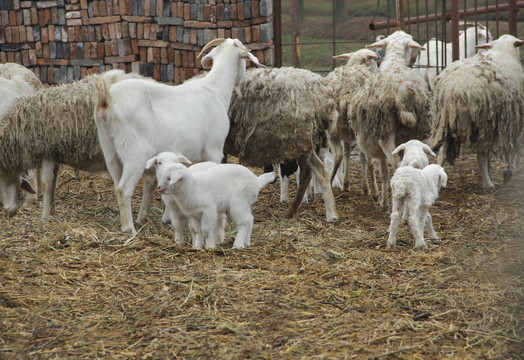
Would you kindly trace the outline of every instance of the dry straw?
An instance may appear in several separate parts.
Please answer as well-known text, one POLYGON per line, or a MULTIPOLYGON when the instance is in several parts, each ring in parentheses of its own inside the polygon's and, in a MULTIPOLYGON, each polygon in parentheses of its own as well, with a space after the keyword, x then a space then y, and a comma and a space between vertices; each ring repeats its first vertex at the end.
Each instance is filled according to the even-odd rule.
MULTIPOLYGON (((509 185, 500 185, 501 164, 494 169, 498 184, 496 193, 486 196, 479 184, 474 156, 468 153, 447 169, 451 180, 432 210, 434 225, 443 242, 430 245, 430 251, 412 251, 413 239, 405 225, 399 235, 399 247, 391 252, 386 249, 388 214, 381 213, 369 197, 360 194, 358 176, 353 176, 351 192, 335 192, 340 220, 338 224, 325 224, 322 200, 316 199, 302 210, 299 220, 283 220, 286 206, 278 203, 278 183, 263 190, 254 208, 255 223, 251 249, 231 250, 234 232, 228 227, 226 247, 215 251, 199 251, 173 245, 173 231, 160 222, 162 210, 156 198, 150 222, 134 237, 120 232, 112 182, 107 174, 78 173, 68 168, 62 170, 57 193, 57 213, 49 222, 41 222, 39 209, 22 209, 17 218, 0 218, 0 359, 65 359, 126 358, 141 359, 345 359, 518 358, 522 353, 522 246, 524 191, 522 170, 509 185)), ((360 174, 355 158, 351 174, 360 174)), ((138 208, 139 196, 132 205, 138 208)))

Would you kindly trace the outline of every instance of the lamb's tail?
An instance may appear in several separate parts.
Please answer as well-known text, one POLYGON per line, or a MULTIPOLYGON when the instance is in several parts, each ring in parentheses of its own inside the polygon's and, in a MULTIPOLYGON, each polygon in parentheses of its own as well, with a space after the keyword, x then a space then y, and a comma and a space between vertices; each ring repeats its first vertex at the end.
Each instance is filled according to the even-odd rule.
POLYGON ((106 72, 102 74, 98 80, 97 84, 97 88, 94 99, 95 99, 95 116, 102 120, 106 120, 106 116, 111 104, 110 92, 109 91, 111 85, 123 79, 125 75, 124 71, 119 69, 115 69, 106 72))
POLYGON ((258 176, 258 182, 260 186, 260 189, 264 188, 264 187, 270 183, 271 183, 276 180, 276 175, 274 171, 273 172, 267 173, 261 174, 263 175, 258 176))

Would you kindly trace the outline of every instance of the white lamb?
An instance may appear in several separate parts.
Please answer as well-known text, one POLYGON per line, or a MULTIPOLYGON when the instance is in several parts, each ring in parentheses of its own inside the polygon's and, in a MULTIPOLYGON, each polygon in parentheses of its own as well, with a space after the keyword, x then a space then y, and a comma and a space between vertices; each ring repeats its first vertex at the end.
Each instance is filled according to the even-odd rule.
POLYGON ((429 213, 429 207, 435 202, 439 195, 440 188, 446 186, 447 182, 447 175, 442 167, 436 164, 426 166, 423 170, 408 166, 398 168, 391 180, 392 198, 392 210, 387 247, 390 248, 396 245, 396 238, 399 225, 401 221, 401 216, 407 206, 408 216, 408 223, 415 238, 415 249, 419 248, 428 249, 424 239, 424 225, 427 224, 430 239, 438 239, 433 227, 431 215, 429 213))
MULTIPOLYGON (((242 81, 246 70, 245 60, 249 60, 258 66, 262 66, 254 56, 236 39, 215 39, 206 45, 198 56, 211 47, 217 46, 201 60, 204 68, 213 67, 205 76, 177 86, 173 86, 142 80, 126 80, 111 86, 105 82, 99 83, 99 95, 95 110, 95 122, 97 126, 100 142, 108 168, 114 182, 120 213, 121 231, 136 233, 132 218, 131 197, 138 182, 144 171, 144 166, 148 159, 163 151, 170 151, 182 153, 194 162, 205 161, 221 162, 223 155, 223 147, 229 128, 228 110, 234 88, 242 81)), ((137 219, 138 223, 143 223, 148 210, 141 208, 137 219)))
POLYGON ((399 166, 409 166, 421 169, 425 167, 429 164, 428 155, 436 156, 436 155, 427 144, 415 139, 406 142, 398 146, 392 153, 394 155, 403 152, 402 160, 399 166))
POLYGON ((184 215, 190 218, 190 224, 198 235, 193 248, 203 248, 203 239, 207 248, 216 248, 216 230, 220 222, 219 214, 226 213, 236 224, 238 229, 233 248, 245 248, 250 246, 250 240, 253 224, 253 216, 251 212, 251 207, 255 202, 261 189, 268 184, 275 180, 275 172, 266 173, 258 177, 247 168, 237 164, 218 164, 206 170, 193 173, 182 164, 170 164, 162 169, 157 191, 163 195, 172 194, 177 204, 184 215))
MULTIPOLYGON (((176 245, 184 245, 184 231, 186 218, 177 204, 173 195, 161 195, 165 208, 164 214, 162 220, 165 223, 170 222, 173 227, 175 232, 175 236, 174 241, 176 245)), ((155 167, 157 180, 159 183, 163 169, 171 164, 178 163, 189 165, 192 163, 184 156, 170 152, 163 152, 148 160, 145 167, 146 170, 155 167)), ((220 214, 220 220, 219 227, 217 230, 219 246, 224 242, 225 236, 226 214, 220 214)), ((209 169, 209 168, 218 165, 213 162, 202 162, 193 165, 188 168, 191 173, 193 173, 209 169)), ((193 245, 194 247, 198 234, 193 233, 193 245)))

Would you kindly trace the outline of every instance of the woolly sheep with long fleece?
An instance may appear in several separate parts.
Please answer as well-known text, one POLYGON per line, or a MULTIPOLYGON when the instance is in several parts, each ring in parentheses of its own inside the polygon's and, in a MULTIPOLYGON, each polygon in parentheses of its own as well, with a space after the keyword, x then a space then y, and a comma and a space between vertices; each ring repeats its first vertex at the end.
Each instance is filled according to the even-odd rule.
POLYGON ((6 63, 4 64, 0 64, 0 76, 7 79, 11 79, 15 76, 21 76, 25 82, 35 90, 38 90, 44 87, 41 82, 35 74, 29 69, 22 65, 15 63, 6 63))
POLYGON ((495 188, 490 172, 489 160, 490 154, 507 157, 508 167, 504 174, 505 182, 509 181, 514 165, 512 160, 521 145, 524 127, 524 74, 519 58, 518 47, 524 45, 524 40, 520 40, 510 35, 503 35, 498 39, 479 47, 489 49, 470 58, 454 62, 437 77, 431 106, 433 117, 432 149, 440 146, 437 162, 442 165, 447 160, 453 162, 459 155, 461 145, 471 146, 476 143, 478 161, 484 189, 491 193, 495 188))
POLYGON ((162 168, 157 190, 161 194, 165 195, 170 194, 174 196, 175 200, 183 214, 190 218, 190 224, 198 236, 194 248, 201 249, 204 245, 201 240, 205 240, 205 246, 212 249, 216 247, 216 230, 221 222, 219 215, 225 212, 235 222, 238 228, 233 247, 238 248, 245 248, 250 246, 250 240, 253 224, 252 206, 256 201, 260 190, 275 179, 275 172, 266 173, 257 177, 246 167, 236 164, 218 164, 207 169, 193 173, 183 165, 174 163, 162 168))
POLYGON ((408 218, 408 223, 415 238, 415 248, 419 248, 428 249, 423 237, 424 233, 424 226, 427 222, 430 239, 437 239, 437 236, 433 228, 431 216, 429 213, 429 207, 438 199, 440 188, 446 186, 447 182, 447 176, 443 168, 439 165, 435 164, 430 164, 423 169, 419 169, 409 166, 402 166, 397 169, 391 180, 392 196, 392 208, 391 219, 387 244, 388 248, 392 247, 396 245, 396 237, 402 214, 407 206, 408 218))
MULTIPOLYGON (((123 77, 135 77, 139 75, 131 74, 126 75, 120 70, 113 70, 102 75, 89 75, 80 81, 44 88, 32 94, 16 99, 5 115, 0 124, 0 174, 3 179, 2 190, 9 188, 13 199, 16 199, 18 188, 12 184, 19 184, 21 175, 28 170, 42 166, 42 180, 44 191, 42 218, 50 216, 53 211, 54 196, 58 172, 58 164, 65 164, 85 171, 101 171, 106 169, 104 159, 98 140, 93 118, 93 94, 98 79, 102 76, 110 78, 115 81, 123 77)), ((11 205, 15 207, 12 211, 16 212, 16 200, 11 205)))
POLYGON ((234 94, 229 112, 230 122, 230 129, 224 148, 224 152, 238 157, 241 163, 251 166, 262 167, 268 164, 283 164, 297 161, 300 168, 300 184, 286 217, 296 216, 302 199, 311 179, 312 171, 319 180, 326 208, 327 222, 337 221, 338 217, 335 207, 335 203, 329 180, 329 173, 315 151, 317 147, 326 146, 326 131, 338 116, 335 102, 321 76, 310 71, 288 67, 268 69, 251 69, 247 71, 245 79, 238 92, 234 94))
MULTIPOLYGON (((350 155, 356 138, 355 134, 350 125, 351 121, 347 113, 348 103, 352 101, 355 94, 372 74, 377 70, 376 53, 368 49, 361 49, 355 52, 343 54, 332 57, 338 60, 347 60, 346 64, 336 68, 325 77, 326 83, 331 90, 335 99, 339 116, 335 126, 333 126, 329 129, 329 133, 334 149, 335 156, 330 178, 332 184, 343 159, 345 163, 342 190, 349 190, 349 167, 350 155)), ((364 172, 362 176, 368 176, 364 172)))
MULTIPOLYGON (((146 160, 163 151, 170 151, 184 154, 191 162, 210 161, 218 163, 223 159, 223 145, 229 129, 229 122, 227 114, 234 87, 243 79, 246 69, 246 60, 261 66, 259 62, 238 39, 215 39, 204 47, 198 57, 210 48, 214 47, 202 60, 203 67, 212 69, 203 77, 175 86, 139 80, 126 80, 112 86, 103 82, 99 84, 98 100, 95 112, 95 119, 102 148, 109 171, 114 181, 119 208, 122 231, 136 233, 132 217, 131 199, 134 190, 143 173, 146 160)), ((138 215, 138 222, 146 216, 141 210, 138 215)))
POLYGON ((400 144, 412 138, 425 138, 430 133, 430 124, 428 114, 428 94, 426 85, 422 78, 407 67, 410 59, 412 49, 424 49, 413 40, 411 35, 399 30, 384 39, 367 46, 369 48, 386 47, 386 55, 377 72, 373 73, 356 94, 348 107, 348 113, 351 120, 351 126, 357 137, 357 142, 360 149, 365 155, 369 163, 374 159, 379 159, 382 179, 382 188, 380 200, 381 210, 387 210, 389 206, 389 196, 388 192, 389 172, 387 164, 387 159, 395 168, 398 164, 398 160, 391 152, 400 144))

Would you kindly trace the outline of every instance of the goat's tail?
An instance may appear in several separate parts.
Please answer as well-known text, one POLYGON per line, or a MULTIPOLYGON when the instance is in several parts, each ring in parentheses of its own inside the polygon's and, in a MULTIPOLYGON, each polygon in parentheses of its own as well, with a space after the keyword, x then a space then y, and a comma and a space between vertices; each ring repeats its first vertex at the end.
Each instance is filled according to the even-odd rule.
POLYGON ((259 176, 258 177, 258 182, 260 186, 260 189, 264 188, 264 187, 270 183, 271 183, 276 180, 276 175, 274 171, 273 172, 265 173, 259 176))
POLYGON ((110 90, 111 85, 123 79, 125 75, 125 71, 118 69, 114 69, 106 72, 102 74, 98 80, 97 84, 97 88, 95 94, 95 115, 101 119, 106 120, 107 111, 109 110, 111 102, 109 88, 110 90))

